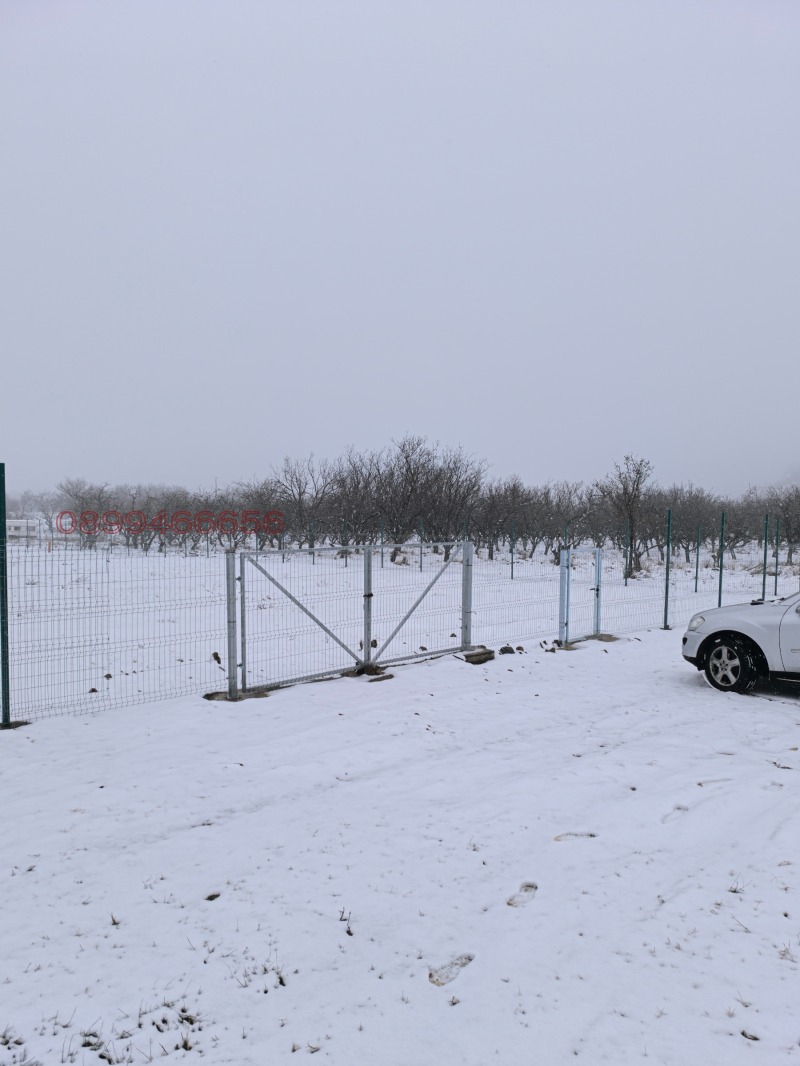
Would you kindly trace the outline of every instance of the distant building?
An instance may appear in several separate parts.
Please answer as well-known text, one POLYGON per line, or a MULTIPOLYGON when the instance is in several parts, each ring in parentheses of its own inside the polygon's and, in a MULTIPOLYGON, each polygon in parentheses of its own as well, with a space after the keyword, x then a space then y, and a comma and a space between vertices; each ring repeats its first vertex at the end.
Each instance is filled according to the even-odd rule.
POLYGON ((8 543, 18 543, 29 544, 35 542, 38 538, 38 522, 34 519, 8 519, 6 522, 6 535, 8 543))

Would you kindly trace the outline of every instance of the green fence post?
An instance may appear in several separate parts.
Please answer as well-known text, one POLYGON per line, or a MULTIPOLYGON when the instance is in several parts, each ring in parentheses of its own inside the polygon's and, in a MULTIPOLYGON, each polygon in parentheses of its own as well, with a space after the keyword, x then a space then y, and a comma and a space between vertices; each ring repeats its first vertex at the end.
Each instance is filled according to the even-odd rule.
POLYGON ((699 564, 701 541, 701 527, 699 524, 697 528, 696 551, 696 561, 695 584, 694 590, 696 594, 698 590, 699 572, 699 564))
POLYGON ((629 562, 630 540, 630 523, 629 519, 626 523, 625 545, 624 562, 624 583, 627 587, 629 575, 629 562))
POLYGON ((510 548, 511 554, 511 580, 514 580, 514 557, 515 535, 515 524, 512 519, 510 529, 510 540, 511 544, 510 548))
POLYGON ((420 562, 419 567, 422 572, 423 566, 423 550, 424 528, 424 522, 420 519, 419 526, 420 552, 420 562))
POLYGON ((384 568, 384 520, 382 517, 380 524, 380 542, 381 546, 380 550, 381 568, 384 568))
POLYGON ((7 553, 6 501, 5 488, 5 464, 0 462, 0 690, 2 694, 2 728, 10 728, 11 723, 10 706, 10 665, 9 642, 8 589, 7 553))
POLYGON ((778 516, 776 520, 775 545, 775 571, 774 594, 777 598, 778 590, 779 557, 779 551, 780 541, 779 537, 780 525, 780 519, 778 516))
POLYGON ((723 576, 724 566, 724 547, 725 525, 725 512, 723 511, 721 515, 721 520, 720 537, 718 561, 719 565, 719 579, 718 606, 722 605, 723 576))
POLYGON ((769 514, 765 513, 764 532, 763 568, 762 581, 762 590, 761 599, 765 601, 766 595, 766 585, 768 558, 768 542, 769 520, 769 514))

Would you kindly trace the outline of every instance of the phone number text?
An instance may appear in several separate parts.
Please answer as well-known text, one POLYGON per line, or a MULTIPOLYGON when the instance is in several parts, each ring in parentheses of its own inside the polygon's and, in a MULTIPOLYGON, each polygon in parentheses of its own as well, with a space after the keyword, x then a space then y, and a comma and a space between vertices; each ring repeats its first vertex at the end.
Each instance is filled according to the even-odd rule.
POLYGON ((87 536, 125 534, 136 536, 148 533, 186 535, 206 535, 218 533, 231 535, 246 534, 281 535, 284 530, 284 513, 273 509, 262 515, 259 511, 246 510, 241 512, 227 511, 216 513, 205 510, 194 513, 184 510, 178 510, 169 515, 164 510, 151 517, 140 511, 131 511, 124 514, 114 509, 101 514, 93 511, 84 511, 79 514, 69 511, 60 512, 56 517, 55 525, 58 532, 66 535, 78 533, 87 536))

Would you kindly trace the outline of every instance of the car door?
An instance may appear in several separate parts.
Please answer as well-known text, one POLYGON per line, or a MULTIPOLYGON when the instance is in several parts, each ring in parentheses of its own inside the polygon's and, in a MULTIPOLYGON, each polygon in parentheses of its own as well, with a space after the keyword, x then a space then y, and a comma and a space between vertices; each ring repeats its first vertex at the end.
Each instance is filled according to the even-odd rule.
POLYGON ((780 630, 780 647, 784 670, 800 674, 800 602, 788 608, 781 621, 780 630))

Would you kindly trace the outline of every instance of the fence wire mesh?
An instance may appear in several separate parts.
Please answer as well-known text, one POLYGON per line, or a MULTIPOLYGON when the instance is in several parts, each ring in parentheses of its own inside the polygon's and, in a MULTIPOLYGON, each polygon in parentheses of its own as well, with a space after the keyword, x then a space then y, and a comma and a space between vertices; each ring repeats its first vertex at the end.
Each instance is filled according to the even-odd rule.
POLYGON ((28 720, 62 714, 87 712, 220 687, 225 670, 225 589, 223 556, 197 557, 104 550, 86 551, 60 545, 51 548, 8 546, 11 705, 14 717, 28 720))
POLYGON ((246 690, 317 677, 357 667, 365 659, 387 665, 429 653, 449 651, 460 647, 462 591, 461 545, 388 545, 358 549, 333 547, 242 554, 241 561, 242 684, 246 690), (364 601, 368 583, 370 594, 369 624, 365 622, 364 601))
POLYGON ((358 664, 362 632, 363 568, 353 556, 349 558, 334 548, 321 548, 313 551, 293 551, 243 554, 240 569, 242 602, 241 629, 243 671, 242 684, 245 690, 288 682, 293 679, 305 680, 350 669, 358 664), (333 634, 343 643, 338 645, 329 633, 333 634))
MULTIPOLYGON (((236 605, 240 659, 232 665, 246 689, 270 686, 342 672, 368 658, 386 664, 462 648, 465 630, 472 645, 496 646, 557 637, 559 632, 560 574, 553 547, 522 550, 511 542, 476 547, 470 566, 472 599, 465 604, 463 546, 419 543, 240 553, 237 568, 240 602, 236 605), (365 628, 365 553, 371 560, 370 628, 365 628)), ((12 544, 7 547, 10 704, 13 720, 82 713, 175 696, 224 690, 228 684, 225 556, 224 552, 142 551, 100 541, 90 548, 65 539, 12 544)), ((722 604, 796 592, 800 586, 800 554, 795 546, 768 541, 765 564, 764 541, 738 541, 728 534, 721 553, 718 534, 671 548, 668 579, 666 542, 643 551, 635 572, 619 536, 606 539, 602 554, 600 616, 596 618, 592 551, 572 551, 570 640, 602 631, 613 635, 665 624, 679 628, 694 612, 722 604)))
POLYGON ((514 559, 513 572, 510 551, 494 550, 490 559, 488 548, 476 549, 473 570, 473 611, 472 634, 474 643, 493 647, 496 643, 515 644, 521 641, 556 636, 558 631, 559 601, 559 567, 553 565, 552 558, 544 553, 519 553, 514 559))

